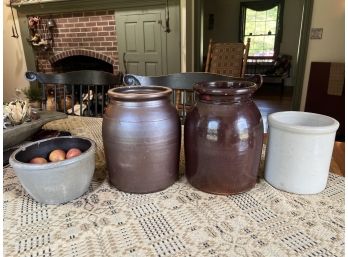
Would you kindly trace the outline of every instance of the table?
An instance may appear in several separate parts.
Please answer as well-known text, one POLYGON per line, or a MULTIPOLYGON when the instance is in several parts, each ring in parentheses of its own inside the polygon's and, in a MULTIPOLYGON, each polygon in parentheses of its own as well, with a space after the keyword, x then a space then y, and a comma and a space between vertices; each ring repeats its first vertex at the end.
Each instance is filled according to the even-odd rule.
POLYGON ((332 159, 330 167, 330 170, 334 173, 338 175, 345 176, 345 158, 344 160, 345 154, 345 143, 343 142, 335 142, 332 159))
MULTIPOLYGON (((3 235, 5 256, 138 256, 227 256, 344 256, 344 188, 345 178, 330 172, 327 188, 321 193, 316 195, 297 195, 276 190, 261 178, 253 190, 238 195, 222 196, 209 194, 197 190, 188 184, 184 175, 172 186, 161 192, 146 194, 132 194, 121 192, 109 184, 105 174, 105 165, 101 134, 102 119, 70 116, 66 119, 49 122, 43 128, 66 130, 75 135, 86 136, 95 140, 97 144, 96 163, 96 172, 88 192, 79 198, 68 203, 56 206, 37 203, 23 190, 11 167, 4 167, 3 199, 4 211, 3 235)), ((180 173, 184 169, 183 157, 181 152, 180 173)))

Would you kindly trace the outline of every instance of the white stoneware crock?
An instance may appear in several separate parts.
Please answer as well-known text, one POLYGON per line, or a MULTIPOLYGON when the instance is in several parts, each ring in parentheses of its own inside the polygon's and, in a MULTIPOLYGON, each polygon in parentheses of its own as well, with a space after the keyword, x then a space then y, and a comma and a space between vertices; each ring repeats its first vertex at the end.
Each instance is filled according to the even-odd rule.
POLYGON ((293 193, 302 194, 315 194, 320 192, 325 189, 328 177, 331 158, 335 139, 335 135, 339 125, 338 121, 330 117, 323 115, 314 113, 291 111, 273 113, 268 116, 269 129, 268 132, 269 136, 265 164, 265 180, 274 187, 278 189, 293 193))

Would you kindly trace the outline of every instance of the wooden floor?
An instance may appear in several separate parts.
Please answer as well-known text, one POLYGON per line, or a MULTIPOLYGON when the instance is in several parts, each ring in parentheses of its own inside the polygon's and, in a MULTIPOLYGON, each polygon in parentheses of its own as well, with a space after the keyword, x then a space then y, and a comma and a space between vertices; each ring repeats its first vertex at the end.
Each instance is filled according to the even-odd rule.
POLYGON ((268 125, 267 120, 267 116, 272 113, 282 111, 287 111, 291 110, 292 102, 292 96, 293 92, 292 87, 285 87, 283 95, 281 95, 281 89, 279 85, 265 84, 254 94, 254 100, 260 111, 261 112, 264 124, 264 132, 267 132, 268 125))
POLYGON ((345 176, 345 143, 336 141, 334 146, 332 160, 330 166, 330 171, 338 175, 345 176))

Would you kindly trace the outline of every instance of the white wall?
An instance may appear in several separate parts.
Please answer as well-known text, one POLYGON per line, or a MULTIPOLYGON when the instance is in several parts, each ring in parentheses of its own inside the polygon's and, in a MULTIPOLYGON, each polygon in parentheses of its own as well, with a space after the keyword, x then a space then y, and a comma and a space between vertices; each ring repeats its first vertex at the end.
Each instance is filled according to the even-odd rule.
MULTIPOLYGON (((27 70, 23 49, 22 42, 21 38, 12 38, 12 25, 13 25, 11 13, 11 9, 7 6, 5 4, 6 1, 3 1, 3 61, 3 101, 6 102, 11 100, 15 98, 16 94, 15 92, 16 88, 24 88, 29 86, 29 82, 25 79, 24 75, 27 70)), ((20 35, 18 20, 16 19, 17 30, 20 35)), ((15 18, 16 16, 16 10, 14 9, 15 18)))
POLYGON ((217 42, 238 42, 239 32, 239 20, 240 0, 215 0, 213 1, 209 0, 205 0, 204 5, 204 33, 203 38, 204 42, 203 47, 203 55, 206 55, 210 38, 217 42), (209 14, 214 14, 214 27, 212 30, 208 30, 208 20, 209 14))
POLYGON ((345 62, 345 57, 344 42, 345 37, 344 20, 345 13, 344 0, 315 0, 314 2, 311 28, 323 28, 322 40, 314 39, 310 39, 308 49, 306 65, 304 78, 301 102, 301 110, 304 110, 307 93, 310 68, 311 62, 345 62))

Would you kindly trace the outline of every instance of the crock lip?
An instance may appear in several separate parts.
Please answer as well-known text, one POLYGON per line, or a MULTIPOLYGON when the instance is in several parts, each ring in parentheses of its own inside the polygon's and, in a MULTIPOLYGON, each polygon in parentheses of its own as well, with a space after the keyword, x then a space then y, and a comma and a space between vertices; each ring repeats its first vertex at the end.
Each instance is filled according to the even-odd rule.
POLYGON ((30 170, 30 172, 42 172, 43 169, 53 169, 57 167, 62 167, 78 161, 82 159, 87 155, 92 153, 94 154, 96 146, 95 142, 91 139, 86 137, 76 136, 58 136, 60 137, 48 138, 40 140, 30 143, 24 145, 20 147, 12 153, 9 159, 11 166, 21 165, 22 166, 26 169, 30 170), (42 143, 43 142, 55 139, 57 138, 71 138, 69 139, 76 138, 86 140, 90 142, 91 146, 85 151, 81 153, 81 155, 75 157, 70 159, 66 159, 61 161, 55 162, 50 162, 42 164, 35 164, 22 162, 16 159, 15 156, 20 152, 33 145, 42 143))
POLYGON ((137 86, 125 86, 113 88, 108 90, 108 96, 113 99, 126 100, 149 100, 161 98, 169 96, 172 92, 172 89, 168 87, 152 85, 144 86, 135 85, 137 86), (143 94, 133 93, 123 93, 128 90, 130 89, 152 89, 157 90, 157 92, 141 93, 143 94))
POLYGON ((206 81, 198 82, 193 85, 193 89, 200 94, 213 95, 222 96, 237 95, 252 94, 258 89, 258 85, 254 82, 246 80, 245 81, 241 81, 237 80, 239 81, 214 81, 208 82, 206 81), (219 88, 207 87, 212 84, 244 84, 248 86, 241 88, 219 88))
POLYGON ((268 115, 268 121, 269 125, 279 129, 291 132, 309 134, 324 134, 335 133, 339 126, 339 122, 335 119, 329 116, 321 114, 309 112, 299 111, 283 111, 281 112, 276 112, 268 115), (279 117, 286 115, 290 115, 293 114, 300 115, 305 117, 320 118, 325 119, 331 124, 323 126, 311 126, 297 125, 289 124, 285 122, 279 120, 279 117))

